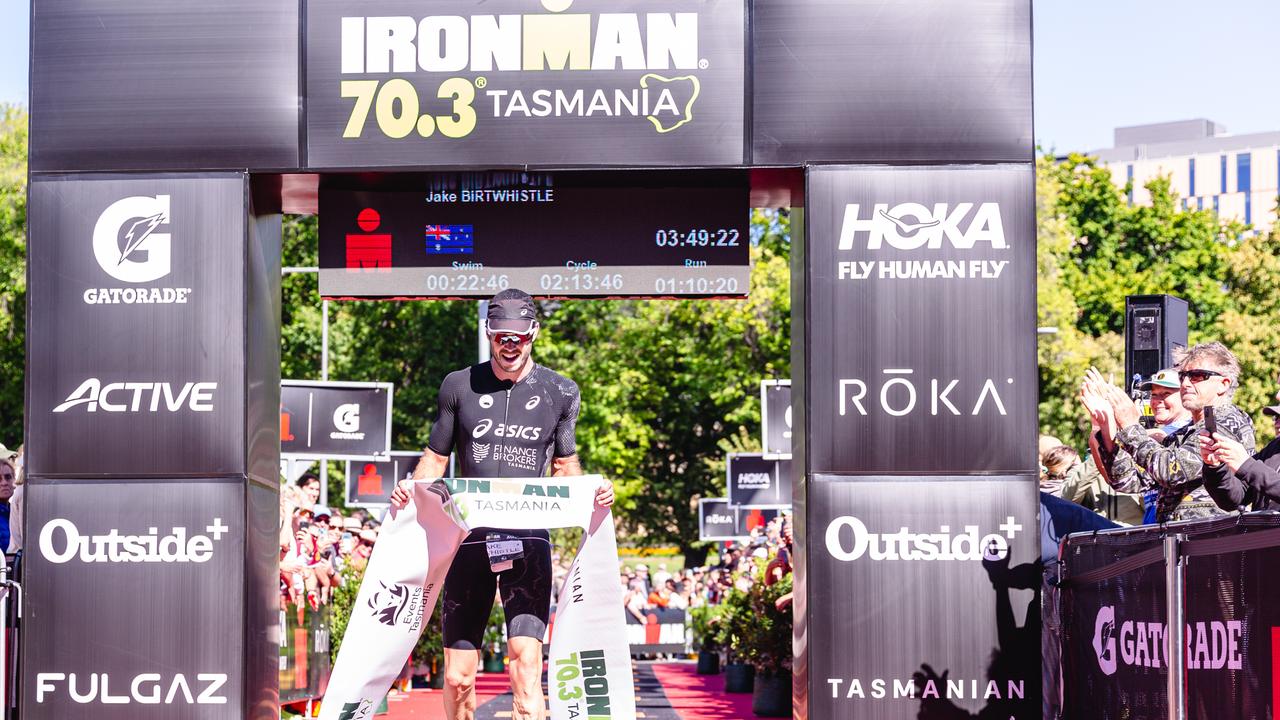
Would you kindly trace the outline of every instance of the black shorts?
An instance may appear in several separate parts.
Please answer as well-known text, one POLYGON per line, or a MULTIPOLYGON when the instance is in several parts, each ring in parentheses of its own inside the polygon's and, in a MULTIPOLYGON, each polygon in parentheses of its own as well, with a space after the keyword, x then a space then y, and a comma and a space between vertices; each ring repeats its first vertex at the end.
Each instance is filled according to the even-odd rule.
POLYGON ((513 568, 495 574, 491 571, 484 541, 487 529, 472 531, 456 554, 444 584, 442 606, 444 648, 468 650, 481 649, 496 590, 501 593, 508 637, 530 637, 543 640, 549 619, 552 584, 552 572, 549 534, 544 530, 497 530, 523 539, 524 556, 514 561, 513 568))

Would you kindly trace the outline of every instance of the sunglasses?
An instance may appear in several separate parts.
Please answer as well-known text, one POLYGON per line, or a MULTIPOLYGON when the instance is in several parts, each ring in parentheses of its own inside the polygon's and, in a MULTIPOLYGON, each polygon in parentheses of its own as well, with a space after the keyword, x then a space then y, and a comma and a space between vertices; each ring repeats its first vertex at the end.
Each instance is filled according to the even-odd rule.
POLYGON ((532 334, 524 335, 508 332, 502 332, 498 333, 490 333, 489 336, 495 339, 499 344, 503 345, 520 346, 532 340, 532 334))
POLYGON ((1224 374, 1216 371, 1204 369, 1191 369, 1179 371, 1178 376, 1180 381, 1189 379, 1194 383, 1202 382, 1210 377, 1225 377, 1224 374))

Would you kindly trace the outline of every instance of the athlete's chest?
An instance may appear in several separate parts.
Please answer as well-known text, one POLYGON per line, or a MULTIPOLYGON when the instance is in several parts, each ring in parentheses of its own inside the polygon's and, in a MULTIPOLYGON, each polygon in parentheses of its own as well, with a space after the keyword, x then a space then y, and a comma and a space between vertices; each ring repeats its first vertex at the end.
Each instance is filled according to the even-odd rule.
POLYGON ((491 438, 497 438, 508 444, 543 444, 552 437, 558 415, 558 409, 552 387, 545 383, 522 382, 509 390, 500 390, 490 393, 479 394, 459 408, 461 430, 469 435, 473 441, 487 442, 491 438))

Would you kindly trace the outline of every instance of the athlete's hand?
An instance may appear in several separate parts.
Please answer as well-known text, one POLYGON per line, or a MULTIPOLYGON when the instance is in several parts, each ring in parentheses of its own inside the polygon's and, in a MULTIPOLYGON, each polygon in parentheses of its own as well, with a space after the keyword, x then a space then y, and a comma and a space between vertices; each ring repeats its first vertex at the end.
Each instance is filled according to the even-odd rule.
POLYGON ((401 509, 406 506, 411 498, 412 490, 414 484, 414 480, 403 480, 398 482, 390 497, 390 502, 393 507, 397 509, 401 509))
POLYGON ((595 504, 600 507, 605 508, 609 507, 613 504, 615 497, 613 483, 609 479, 604 479, 597 490, 595 498, 595 504))

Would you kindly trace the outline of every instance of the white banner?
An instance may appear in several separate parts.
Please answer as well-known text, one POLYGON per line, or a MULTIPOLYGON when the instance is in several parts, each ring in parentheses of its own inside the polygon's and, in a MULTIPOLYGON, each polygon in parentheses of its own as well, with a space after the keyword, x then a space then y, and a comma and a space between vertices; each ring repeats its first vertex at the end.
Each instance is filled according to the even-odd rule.
POLYGON ((471 528, 494 527, 517 529, 583 527, 584 537, 558 599, 551 640, 548 684, 552 720, 612 718, 635 718, 635 699, 619 579, 615 532, 610 511, 594 506, 594 494, 602 479, 597 476, 498 480, 461 478, 417 483, 412 501, 403 511, 392 510, 371 556, 319 715, 322 720, 363 720, 369 718, 402 669, 434 605, 457 548, 471 528))

